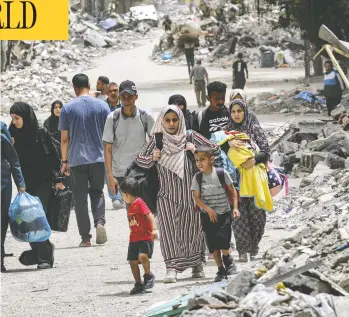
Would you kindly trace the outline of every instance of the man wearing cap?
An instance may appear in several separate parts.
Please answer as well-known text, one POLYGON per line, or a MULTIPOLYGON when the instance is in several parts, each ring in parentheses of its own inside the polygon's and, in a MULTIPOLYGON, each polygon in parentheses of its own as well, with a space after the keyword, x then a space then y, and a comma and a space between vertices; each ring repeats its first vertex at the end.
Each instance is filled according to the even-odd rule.
POLYGON ((107 171, 108 183, 109 188, 112 193, 116 193, 116 188, 118 187, 118 183, 123 181, 124 175, 129 165, 136 157, 147 141, 146 136, 150 137, 150 134, 154 124, 154 120, 150 114, 143 110, 136 107, 135 103, 138 98, 137 90, 135 85, 132 81, 126 80, 120 84, 119 91, 122 107, 109 114, 106 121, 103 135, 105 163, 107 171))

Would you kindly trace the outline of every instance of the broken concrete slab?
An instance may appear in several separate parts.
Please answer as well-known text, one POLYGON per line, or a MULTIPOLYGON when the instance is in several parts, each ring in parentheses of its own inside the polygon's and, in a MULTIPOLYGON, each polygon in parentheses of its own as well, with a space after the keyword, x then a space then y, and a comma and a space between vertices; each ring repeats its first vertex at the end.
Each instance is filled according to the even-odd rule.
POLYGON ((95 47, 104 47, 108 46, 107 42, 104 39, 102 35, 97 32, 93 30, 89 30, 89 31, 85 33, 84 38, 85 41, 91 45, 95 47))

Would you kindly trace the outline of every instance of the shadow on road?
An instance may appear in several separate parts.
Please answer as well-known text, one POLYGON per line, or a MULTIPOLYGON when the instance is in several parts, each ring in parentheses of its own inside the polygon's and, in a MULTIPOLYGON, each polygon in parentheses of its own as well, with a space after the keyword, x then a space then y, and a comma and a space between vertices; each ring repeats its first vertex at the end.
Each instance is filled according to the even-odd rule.
POLYGON ((12 270, 7 269, 5 274, 18 273, 33 272, 37 272, 41 270, 39 270, 35 267, 34 269, 34 267, 32 268, 16 269, 12 269, 12 270))

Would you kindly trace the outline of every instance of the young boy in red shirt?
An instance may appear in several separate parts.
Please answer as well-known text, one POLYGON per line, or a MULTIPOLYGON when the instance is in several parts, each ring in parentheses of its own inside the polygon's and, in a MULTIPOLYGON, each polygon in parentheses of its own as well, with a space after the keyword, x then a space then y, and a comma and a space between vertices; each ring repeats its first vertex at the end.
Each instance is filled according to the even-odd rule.
POLYGON ((130 229, 130 239, 127 259, 130 264, 133 276, 136 282, 134 288, 130 291, 130 295, 143 293, 145 289, 149 289, 154 286, 155 278, 154 274, 150 270, 150 262, 153 252, 154 244, 153 240, 157 238, 158 236, 157 230, 154 217, 144 201, 140 197, 139 183, 135 179, 131 178, 127 178, 119 185, 124 202, 130 205, 128 212, 128 217, 130 229), (142 265, 145 273, 144 276, 144 282, 142 283, 139 266, 140 262, 142 265))

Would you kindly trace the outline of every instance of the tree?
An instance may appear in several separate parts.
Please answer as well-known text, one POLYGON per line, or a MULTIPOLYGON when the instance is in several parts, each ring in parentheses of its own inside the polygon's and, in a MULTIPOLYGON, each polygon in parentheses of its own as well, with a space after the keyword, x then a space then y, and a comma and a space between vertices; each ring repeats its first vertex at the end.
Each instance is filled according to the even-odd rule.
POLYGON ((279 4, 282 8, 282 13, 279 22, 282 27, 293 25, 298 27, 304 31, 312 44, 319 48, 325 43, 317 35, 322 24, 326 25, 339 39, 349 42, 349 9, 348 0, 269 0, 265 0, 270 4, 279 4))

